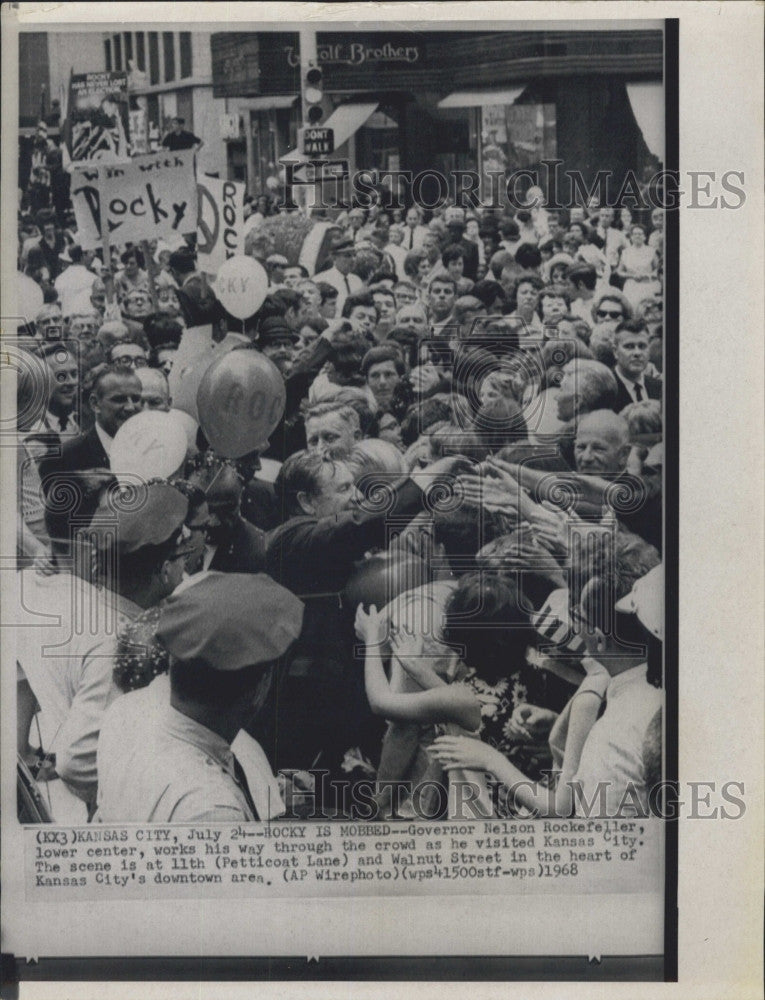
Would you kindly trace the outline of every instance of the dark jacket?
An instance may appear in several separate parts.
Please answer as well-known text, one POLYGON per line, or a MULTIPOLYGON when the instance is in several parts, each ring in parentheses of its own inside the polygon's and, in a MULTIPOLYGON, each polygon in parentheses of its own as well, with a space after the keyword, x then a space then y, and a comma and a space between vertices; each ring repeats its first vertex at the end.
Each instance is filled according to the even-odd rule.
POLYGON ((351 511, 320 519, 308 516, 294 517, 268 534, 266 542, 266 572, 306 602, 302 635, 291 652, 294 673, 311 676, 325 672, 336 675, 342 672, 352 652, 352 620, 355 609, 342 609, 341 594, 357 564, 368 550, 388 547, 389 526, 395 521, 397 527, 405 523, 422 510, 422 492, 412 480, 406 479, 396 484, 394 508, 377 513, 351 511))
POLYGON ((239 516, 233 527, 227 543, 218 546, 209 567, 213 571, 232 573, 259 573, 265 570, 265 533, 239 516))
POLYGON ((62 447, 60 455, 44 458, 39 465, 42 489, 46 499, 46 522, 51 537, 67 539, 73 518, 81 528, 90 521, 98 505, 99 490, 86 481, 82 473, 96 469, 109 469, 109 460, 94 426, 86 433, 66 442, 62 447))
MULTIPOLYGON (((613 408, 618 414, 627 406, 634 402, 626 386, 615 372, 615 377, 617 384, 617 398, 613 408)), ((662 381, 646 375, 644 379, 645 395, 645 399, 657 400, 661 400, 662 396, 662 381)))

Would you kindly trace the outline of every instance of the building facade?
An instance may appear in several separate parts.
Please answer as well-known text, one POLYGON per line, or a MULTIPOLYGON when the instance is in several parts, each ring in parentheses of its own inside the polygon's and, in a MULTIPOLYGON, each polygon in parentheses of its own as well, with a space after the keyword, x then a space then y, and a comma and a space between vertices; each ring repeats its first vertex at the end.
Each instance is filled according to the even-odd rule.
MULTIPOLYGON (((469 171, 532 171, 543 161, 559 160, 561 171, 578 171, 587 183, 604 170, 617 177, 658 167, 663 158, 663 31, 656 21, 650 27, 602 31, 412 31, 404 33, 343 31, 317 32, 317 54, 329 110, 324 122, 335 130, 335 158, 348 159, 350 169, 469 171)), ((280 158, 297 158, 301 76, 298 32, 260 31, 212 34, 213 91, 242 122, 242 134, 228 141, 228 174, 247 180, 251 194, 263 189, 280 158)))
POLYGON ((185 128, 201 138, 204 144, 198 156, 199 169, 205 173, 226 176, 228 171, 227 150, 221 138, 222 121, 225 113, 225 102, 213 96, 210 33, 199 31, 125 31, 102 35, 103 63, 107 71, 128 71, 130 75, 131 106, 135 112, 141 111, 145 117, 146 141, 149 149, 156 147, 169 128, 171 119, 177 115, 185 119, 185 128))

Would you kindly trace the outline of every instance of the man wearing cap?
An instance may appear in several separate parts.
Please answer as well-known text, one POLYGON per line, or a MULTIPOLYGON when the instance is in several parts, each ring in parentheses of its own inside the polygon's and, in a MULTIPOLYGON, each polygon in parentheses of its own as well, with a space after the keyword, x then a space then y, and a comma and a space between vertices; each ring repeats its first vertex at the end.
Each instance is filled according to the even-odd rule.
MULTIPOLYGON (((118 693, 112 680, 117 634, 123 624, 168 596, 181 581, 187 548, 182 529, 189 505, 184 496, 167 483, 152 483, 127 498, 116 493, 104 494, 84 538, 93 545, 98 569, 98 589, 85 579, 87 559, 78 558, 76 571, 40 572, 33 570, 23 572, 18 589, 30 627, 18 629, 17 660, 43 712, 44 727, 51 735, 44 748, 55 757, 55 770, 48 778, 61 777, 69 789, 93 808, 96 791, 96 745, 103 712, 118 693)), ((52 552, 56 560, 84 554, 90 550, 57 538, 53 529, 52 552)))
POLYGON ((191 132, 184 130, 185 120, 183 117, 177 117, 172 118, 171 129, 164 137, 162 141, 163 148, 173 151, 179 151, 192 149, 197 153, 204 145, 202 140, 191 132))
POLYGON ((265 701, 276 664, 299 635, 304 607, 296 597, 264 575, 210 574, 180 589, 164 603, 156 635, 171 657, 169 675, 160 675, 146 688, 122 696, 104 718, 98 750, 98 822, 253 822, 270 814, 263 788, 250 784, 231 747, 241 729, 251 724, 265 701))
POLYGON ((295 346, 300 337, 281 317, 271 316, 260 322, 257 345, 259 350, 271 360, 285 378, 291 373, 295 355, 295 346))
POLYGON ((268 277, 268 285, 270 290, 277 290, 285 285, 285 269, 288 264, 287 258, 281 254, 275 253, 270 255, 266 258, 265 265, 268 277))
POLYGON ((353 240, 346 237, 341 237, 332 246, 332 256, 333 266, 317 275, 317 279, 328 284, 337 289, 338 293, 336 308, 336 315, 340 315, 344 304, 347 297, 361 290, 363 284, 360 278, 351 272, 354 262, 355 253, 353 240))

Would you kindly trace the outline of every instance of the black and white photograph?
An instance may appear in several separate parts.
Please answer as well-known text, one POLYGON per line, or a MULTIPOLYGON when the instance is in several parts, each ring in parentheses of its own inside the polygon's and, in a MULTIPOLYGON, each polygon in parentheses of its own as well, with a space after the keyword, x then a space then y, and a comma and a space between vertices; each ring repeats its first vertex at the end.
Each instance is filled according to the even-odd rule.
MULTIPOLYGON (((733 769, 689 803, 678 767, 680 629, 681 433, 680 208, 678 22, 643 4, 639 16, 565 20, 512 10, 518 21, 450 20, 439 3, 430 20, 332 16, 241 10, 231 22, 194 3, 190 22, 166 11, 100 24, 15 22, 15 93, 4 150, 3 269, 3 842, 12 841, 14 905, 51 919, 5 939, 10 978, 55 979, 110 978, 83 974, 89 960, 109 955, 119 978, 208 978, 203 959, 218 957, 220 979, 509 980, 678 982, 678 814, 745 817, 748 791, 733 769), (332 955, 296 972, 288 933, 279 948, 249 939, 265 912, 330 913, 343 905, 366 946, 335 938, 332 955), (526 926, 521 932, 479 931, 493 909, 526 926), (448 919, 464 905, 483 914, 464 938, 448 919), (170 928, 173 912, 211 926, 211 937, 170 928), (78 914, 71 938, 57 923, 68 911, 78 914)), ((747 199, 747 180, 734 162, 699 191, 733 209, 747 199)))

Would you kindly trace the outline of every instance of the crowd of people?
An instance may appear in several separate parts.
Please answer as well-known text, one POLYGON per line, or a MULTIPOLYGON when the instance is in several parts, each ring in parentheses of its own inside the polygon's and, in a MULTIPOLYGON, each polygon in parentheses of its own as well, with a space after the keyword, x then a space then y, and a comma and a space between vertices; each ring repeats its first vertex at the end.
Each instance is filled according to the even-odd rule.
POLYGON ((663 591, 662 580, 663 217, 660 209, 641 217, 597 203, 553 211, 531 189, 525 208, 471 211, 450 202, 428 212, 371 205, 334 215, 327 254, 310 265, 278 253, 267 219, 277 212, 268 196, 249 201, 244 251, 263 265, 270 285, 261 309, 242 324, 227 315, 197 263, 193 237, 112 247, 110 255, 82 249, 68 202, 39 192, 39 172, 22 199, 19 221, 19 285, 35 283, 41 305, 18 332, 18 623, 18 753, 42 816, 109 822, 239 821, 289 815, 374 818, 579 814, 603 785, 608 814, 647 813, 661 771, 663 591), (142 484, 139 502, 128 502, 109 464, 116 434, 141 412, 173 410, 172 367, 186 330, 208 324, 215 343, 236 334, 236 352, 256 352, 272 362, 284 384, 284 410, 268 441, 235 460, 215 453, 201 427, 192 429, 185 456, 172 474, 142 484), (92 609, 87 628, 74 621, 84 605, 92 609), (101 528, 105 511, 118 528, 101 528))

